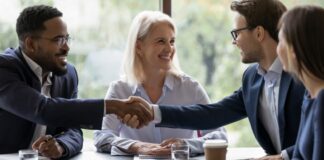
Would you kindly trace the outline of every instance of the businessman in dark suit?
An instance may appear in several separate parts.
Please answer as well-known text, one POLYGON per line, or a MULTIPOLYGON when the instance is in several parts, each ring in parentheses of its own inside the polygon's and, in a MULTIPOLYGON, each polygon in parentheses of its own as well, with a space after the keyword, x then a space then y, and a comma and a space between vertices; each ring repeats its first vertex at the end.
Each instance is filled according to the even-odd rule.
POLYGON ((80 128, 97 129, 101 129, 103 115, 113 113, 122 118, 127 112, 138 116, 140 122, 145 122, 153 117, 146 107, 138 103, 133 103, 127 106, 124 101, 118 100, 88 99, 87 100, 77 99, 78 85, 77 73, 74 67, 66 62, 69 49, 68 43, 70 40, 66 25, 62 19, 62 13, 55 8, 42 5, 25 8, 21 13, 17 20, 16 29, 19 40, 19 49, 14 49, 8 48, 0 57, 0 150, 0 154, 18 152, 19 149, 33 148, 38 149, 41 154, 50 158, 68 158, 76 154, 81 150, 83 141, 80 128))
MULTIPOLYGON (((293 152, 299 125, 301 112, 301 107, 305 90, 302 84, 298 84, 287 73, 282 70, 282 66, 276 54, 276 48, 278 41, 278 35, 277 24, 282 14, 286 11, 286 7, 278 0, 243 0, 232 2, 231 8, 235 13, 235 28, 231 33, 233 37, 233 44, 237 46, 241 52, 241 59, 243 63, 257 63, 250 66, 244 73, 242 80, 242 86, 231 95, 216 103, 207 105, 177 106, 166 106, 162 105, 158 106, 153 105, 155 120, 160 127, 171 127, 193 129, 208 129, 220 127, 244 118, 248 118, 255 136, 261 146, 268 155, 260 159, 289 159, 293 152)), ((123 121, 136 128, 136 124, 132 124, 131 116, 126 116, 123 121)), ((146 102, 139 98, 134 98, 133 100, 141 101, 144 105, 146 102)))

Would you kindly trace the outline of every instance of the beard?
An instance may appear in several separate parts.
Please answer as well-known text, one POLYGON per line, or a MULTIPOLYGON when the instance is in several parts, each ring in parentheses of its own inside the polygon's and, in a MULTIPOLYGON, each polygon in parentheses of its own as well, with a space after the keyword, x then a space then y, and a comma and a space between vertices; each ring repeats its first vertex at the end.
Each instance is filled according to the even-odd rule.
POLYGON ((42 68, 44 73, 45 72, 52 72, 54 75, 61 76, 67 73, 67 63, 63 64, 61 63, 63 62, 58 61, 58 56, 63 55, 67 55, 67 52, 63 51, 59 52, 60 53, 55 53, 45 52, 42 50, 40 50, 37 54, 41 56, 37 56, 35 60, 36 60, 35 62, 39 64, 42 68))
POLYGON ((52 73, 55 75, 60 76, 65 75, 67 72, 67 67, 66 65, 64 69, 56 67, 57 68, 52 69, 52 73))

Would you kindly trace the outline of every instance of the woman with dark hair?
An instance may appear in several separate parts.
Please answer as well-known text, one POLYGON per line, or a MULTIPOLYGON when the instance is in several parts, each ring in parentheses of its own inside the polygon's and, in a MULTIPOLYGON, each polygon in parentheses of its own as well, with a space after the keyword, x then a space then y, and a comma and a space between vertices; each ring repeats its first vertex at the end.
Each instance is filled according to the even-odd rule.
POLYGON ((284 14, 279 24, 280 29, 279 36, 279 43, 277 50, 278 55, 283 65, 283 69, 291 73, 294 77, 302 82, 305 86, 308 92, 303 104, 302 109, 301 123, 295 149, 292 159, 304 159, 311 160, 309 159, 317 160, 324 159, 324 97, 324 46, 321 39, 324 37, 324 8, 317 6, 311 6, 301 6, 293 8, 284 14))

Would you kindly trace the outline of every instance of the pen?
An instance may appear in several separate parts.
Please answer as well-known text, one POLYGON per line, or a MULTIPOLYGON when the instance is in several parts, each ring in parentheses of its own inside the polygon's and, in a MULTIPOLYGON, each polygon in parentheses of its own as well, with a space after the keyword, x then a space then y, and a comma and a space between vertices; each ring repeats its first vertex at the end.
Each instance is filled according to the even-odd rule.
POLYGON ((65 132, 61 132, 61 133, 54 135, 49 138, 45 140, 46 143, 52 140, 54 140, 54 138, 56 138, 63 134, 65 132))
POLYGON ((54 139, 55 138, 51 136, 51 137, 45 140, 45 144, 46 143, 54 139))

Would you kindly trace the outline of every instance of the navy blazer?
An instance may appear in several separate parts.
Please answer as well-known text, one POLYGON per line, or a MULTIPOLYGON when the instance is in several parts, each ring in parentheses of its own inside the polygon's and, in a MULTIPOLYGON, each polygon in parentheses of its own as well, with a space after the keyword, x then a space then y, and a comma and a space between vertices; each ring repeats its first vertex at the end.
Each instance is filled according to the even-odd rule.
MULTIPOLYGON (((220 127, 242 119, 248 117, 254 134, 258 142, 267 154, 278 154, 275 149, 269 136, 264 126, 260 120, 258 112, 259 104, 259 98, 262 92, 264 82, 263 77, 257 73, 257 64, 256 64, 249 67, 244 73, 242 81, 242 87, 240 88, 231 95, 216 103, 205 105, 198 104, 190 106, 166 106, 160 105, 162 117, 162 122, 156 126, 167 127, 172 127, 192 129, 208 129, 220 127)), ((302 102, 305 89, 302 84, 295 82, 287 73, 283 72, 281 78, 279 93, 278 118, 281 145, 282 149, 286 149, 290 157, 292 156, 293 149, 298 131, 302 102)))
POLYGON ((306 99, 303 104, 300 128, 296 143, 296 145, 292 159, 305 160, 323 160, 324 158, 324 102, 324 90, 321 90, 316 99, 306 99))
POLYGON ((76 99, 78 90, 78 82, 77 73, 74 67, 68 63, 67 68, 67 74, 60 76, 53 75, 52 79, 51 98, 48 98, 41 94, 41 85, 39 80, 27 64, 20 50, 7 49, 4 54, 0 54, 0 129, 0 154, 18 152, 19 149, 28 148, 32 138, 36 124, 40 124, 47 125, 47 134, 58 135, 57 140, 65 148, 67 152, 66 156, 69 157, 75 155, 81 150, 83 141, 81 127, 93 129, 101 129, 102 120, 104 108, 104 104, 103 100, 80 100, 76 99))

